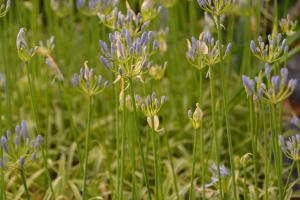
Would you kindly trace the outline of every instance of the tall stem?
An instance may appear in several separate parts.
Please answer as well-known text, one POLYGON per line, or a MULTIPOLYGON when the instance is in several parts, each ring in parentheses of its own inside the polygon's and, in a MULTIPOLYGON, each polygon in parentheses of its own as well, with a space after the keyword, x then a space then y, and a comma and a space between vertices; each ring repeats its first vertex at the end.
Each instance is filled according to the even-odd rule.
POLYGON ((142 162, 143 167, 143 171, 147 188, 147 189, 149 200, 152 200, 150 186, 148 178, 148 174, 147 173, 145 159, 144 157, 142 144, 140 132, 139 122, 138 120, 136 106, 133 105, 136 105, 134 93, 133 88, 133 84, 132 79, 129 79, 130 88, 131 93, 131 97, 133 106, 134 119, 136 124, 136 133, 138 137, 138 143, 140 151, 142 162))
POLYGON ((122 200, 123 198, 123 188, 124 182, 123 184, 124 178, 124 163, 125 141, 126 122, 126 93, 124 88, 123 90, 123 109, 122 114, 123 112, 123 117, 122 138, 122 142, 121 159, 121 180, 118 180, 117 182, 121 181, 120 182, 120 194, 119 199, 122 200))
POLYGON ((255 128, 254 143, 253 149, 254 157, 254 166, 255 182, 256 199, 259 199, 258 186, 258 176, 257 161, 258 157, 257 159, 257 145, 258 133, 259 117, 259 113, 257 113, 256 116, 255 128))
POLYGON ((192 172, 191 180, 190 189, 189 200, 191 200, 193 195, 193 185, 194 177, 195 163, 196 159, 197 141, 197 129, 195 129, 194 137, 194 141, 193 156, 192 172))
POLYGON ((159 198, 159 183, 158 172, 159 168, 158 167, 158 162, 157 151, 156 147, 157 149, 155 138, 156 133, 155 132, 154 121, 154 117, 151 117, 152 128, 152 132, 153 148, 154 159, 155 167, 155 200, 158 200, 159 198))
MULTIPOLYGON (((202 188, 203 192, 202 194, 203 200, 205 200, 205 172, 206 170, 204 162, 204 145, 205 147, 204 140, 203 123, 202 119, 201 121, 200 128, 200 134, 201 146, 201 150, 200 155, 201 153, 201 158, 202 176, 202 188)), ((203 93, 204 95, 203 86, 203 75, 202 71, 199 71, 199 87, 200 93, 199 104, 200 108, 203 108, 203 93)))
POLYGON ((246 178, 247 180, 246 175, 246 167, 243 167, 244 175, 244 200, 247 200, 247 189, 246 178))
POLYGON ((292 164, 288 178, 286 183, 284 191, 283 196, 285 196, 287 191, 290 180, 292 176, 296 161, 294 160, 292 164))
POLYGON ((26 180, 24 174, 23 169, 20 169, 20 172, 24 187, 25 192, 26 194, 27 200, 30 200, 30 197, 26 182, 26 180))
POLYGON ((267 130, 266 113, 265 109, 265 105, 262 101, 261 103, 263 118, 264 134, 264 150, 265 162, 264 160, 265 164, 265 199, 268 200, 268 147, 267 130))
MULTIPOLYGON (((32 89, 32 87, 29 70, 28 63, 29 62, 25 62, 26 66, 28 82, 31 98, 32 105, 34 113, 34 116, 36 124, 37 134, 40 135, 41 133, 40 129, 39 124, 37 113, 37 110, 35 100, 32 89)), ((55 197, 55 195, 53 189, 52 182, 48 168, 47 161, 45 154, 44 155, 43 145, 41 145, 41 148, 43 160, 45 167, 46 174, 48 181, 48 185, 49 183, 50 190, 52 197, 53 200, 57 199, 55 197)))
POLYGON ((220 16, 217 16, 218 28, 219 49, 220 53, 220 62, 221 74, 222 90, 224 106, 225 115, 226 123, 227 135, 228 139, 229 153, 231 169, 232 182, 233 186, 234 199, 237 200, 236 184, 235 175, 235 170, 233 154, 232 143, 230 127, 229 115, 228 111, 227 98, 227 93, 226 88, 224 75, 224 71, 222 49, 222 39, 220 23, 220 16))
MULTIPOLYGON (((120 146, 120 142, 119 127, 119 108, 118 91, 118 84, 116 84, 115 87, 115 98, 116 116, 116 137, 117 139, 116 143, 117 153, 117 180, 120 180, 120 149, 119 151, 120 146)), ((119 191, 119 184, 117 181, 116 188, 113 199, 118 199, 119 191)), ((117 75, 114 77, 117 78, 117 75)))
MULTIPOLYGON (((176 175, 174 170, 174 166, 173 162, 172 155, 169 143, 169 135, 167 130, 165 117, 165 113, 164 111, 162 116, 163 120, 163 124, 165 133, 165 139, 167 146, 168 153, 171 166, 172 170, 173 180, 175 190, 177 198, 177 200, 181 200, 180 199, 177 183, 176 175)), ((158 83, 159 96, 162 96, 161 91, 161 85, 159 80, 158 83)))
POLYGON ((213 67, 215 66, 210 66, 209 68, 210 76, 210 80, 211 98, 212 113, 213 121, 213 135, 215 143, 216 152, 217 168, 218 182, 220 199, 223 200, 222 192, 222 188, 220 170, 220 164, 219 147, 217 135, 217 119, 216 114, 217 116, 215 105, 216 107, 215 100, 215 96, 214 87, 215 89, 214 82, 214 71, 213 67))
POLYGON ((84 176, 84 180, 83 196, 83 200, 88 199, 88 193, 86 181, 87 177, 88 158, 89 152, 89 147, 90 135, 90 131, 91 115, 91 96, 88 96, 88 118, 87 129, 86 142, 85 157, 85 161, 84 176))
POLYGON ((300 177, 299 179, 300 175, 300 166, 299 161, 296 161, 297 167, 298 177, 299 185, 300 187, 300 177))
POLYGON ((70 119, 72 132, 74 140, 75 140, 77 149, 78 157, 80 165, 81 174, 84 174, 83 163, 82 157, 81 156, 81 152, 78 140, 78 138, 76 130, 73 119, 72 114, 72 110, 70 102, 68 95, 68 94, 65 87, 63 82, 60 82, 61 86, 63 90, 65 99, 67 106, 69 117, 70 119))

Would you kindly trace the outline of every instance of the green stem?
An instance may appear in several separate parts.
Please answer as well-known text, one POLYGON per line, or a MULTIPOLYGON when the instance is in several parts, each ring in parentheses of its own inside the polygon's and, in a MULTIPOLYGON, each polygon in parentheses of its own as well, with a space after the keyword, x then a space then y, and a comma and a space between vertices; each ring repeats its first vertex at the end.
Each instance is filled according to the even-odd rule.
POLYGON ((268 148, 267 131, 267 125, 266 118, 265 105, 262 101, 261 103, 263 118, 264 134, 264 148, 265 164, 265 199, 268 200, 268 148))
MULTIPOLYGON (((120 180, 120 149, 119 151, 120 143, 119 126, 119 103, 118 96, 119 98, 118 89, 118 84, 116 84, 115 87, 115 98, 116 116, 116 138, 117 142, 116 146, 117 150, 117 180, 120 180)), ((118 199, 119 195, 119 184, 117 181, 116 188, 113 199, 118 199)), ((114 77, 117 78, 117 75, 114 77)))
POLYGON ((267 14, 268 16, 268 11, 269 1, 265 1, 265 6, 266 14, 264 16, 264 25, 263 36, 263 40, 264 42, 267 35, 267 25, 268 19, 267 14))
MULTIPOLYGON (((4 195, 4 199, 6 200, 5 184, 3 172, 3 170, 0 166, 1 174, 1 197, 2 199, 4 195)), ((2 133, 2 119, 0 119, 0 138, 1 138, 3 134, 2 133)), ((2 100, 0 95, 0 116, 2 116, 2 100)), ((3 159, 3 150, 4 149, 0 148, 0 158, 3 159)))
MULTIPOLYGON (((37 134, 40 135, 41 133, 38 120, 37 111, 35 100, 32 89, 32 87, 29 70, 28 63, 29 62, 25 62, 26 66, 28 82, 31 98, 32 105, 34 113, 34 116, 36 124, 37 134)), ((43 160, 45 167, 46 174, 48 181, 48 185, 49 183, 50 190, 52 197, 53 200, 57 199, 55 197, 55 195, 53 189, 52 182, 48 168, 47 161, 45 154, 44 155, 43 145, 41 145, 41 148, 43 160)))
POLYGON ((218 37, 219 41, 220 59, 221 74, 222 90, 223 98, 225 115, 226 123, 227 135, 228 139, 229 153, 231 169, 232 182, 233 186, 234 199, 237 200, 236 184, 235 175, 235 171, 234 160, 233 156, 232 143, 230 127, 229 115, 228 111, 227 98, 227 94, 225 82, 224 71, 223 61, 222 50, 222 39, 220 23, 220 16, 217 16, 218 25, 218 37))
POLYGON ((158 162, 157 151, 156 147, 157 149, 155 138, 156 132, 155 134, 154 121, 154 117, 151 117, 152 128, 152 132, 153 148, 154 159, 155 167, 155 200, 158 200, 159 198, 159 181, 158 172, 159 168, 158 167, 158 162))
POLYGON ((288 187, 290 180, 292 176, 296 161, 294 160, 292 164, 288 178, 286 184, 283 195, 285 197, 288 187))
POLYGON ((20 169, 20 172, 24 186, 24 189, 26 194, 27 200, 30 200, 30 197, 26 182, 26 181, 23 170, 24 169, 20 169))
POLYGON ((64 93, 65 101, 67 105, 68 112, 71 124, 71 126, 73 137, 76 143, 76 145, 78 156, 79 161, 80 165, 81 174, 84 174, 83 163, 82 157, 81 156, 81 152, 78 140, 78 138, 76 130, 73 119, 72 115, 72 111, 71 104, 69 99, 68 94, 63 82, 60 82, 62 88, 64 93))
POLYGON ((126 93, 124 89, 123 92, 123 109, 122 114, 123 112, 123 117, 122 138, 122 142, 121 159, 121 172, 120 189, 120 194, 119 199, 121 200, 123 199, 123 195, 124 175, 124 163, 125 141, 126 122, 126 93))
MULTIPOLYGON (((180 199, 177 183, 176 175, 175 173, 174 166, 173 162, 172 155, 169 142, 169 135, 167 130, 165 117, 165 113, 164 111, 162 116, 163 120, 163 124, 165 133, 165 139, 167 146, 168 153, 171 166, 172 169, 173 181, 176 194, 178 200, 180 199)), ((159 96, 162 96, 161 91, 161 85, 159 80, 158 83, 159 96)))
POLYGON ((2 194, 4 197, 5 200, 6 200, 6 195, 5 184, 4 179, 3 170, 1 167, 1 188, 2 192, 1 197, 2 199, 2 194))
MULTIPOLYGON (((201 119, 200 130, 200 134, 201 146, 201 150, 200 155, 201 153, 201 158, 202 176, 202 186, 203 194, 202 192, 203 198, 203 200, 205 200, 205 171, 204 154, 204 145, 205 147, 204 138, 203 126, 203 122, 201 119)), ((200 108, 203 108, 203 93, 204 95, 203 87, 203 75, 202 71, 199 71, 199 88, 200 92, 199 105, 200 108)))
POLYGON ((246 179, 247 181, 246 172, 246 167, 243 167, 244 175, 244 200, 247 200, 247 188, 246 179))
POLYGON ((195 129, 194 138, 194 142, 193 157, 192 173, 191 180, 190 189, 189 200, 191 200, 193 195, 193 186, 194 176, 195 164, 196 160, 197 140, 197 129, 195 129))
POLYGON ((213 135, 215 143, 216 152, 217 168, 218 182, 220 199, 223 200, 222 192, 222 188, 220 170, 220 162, 219 147, 217 135, 217 121, 216 114, 217 116, 215 105, 216 107, 215 100, 215 93, 214 88, 215 90, 214 81, 214 71, 213 67, 215 66, 211 66, 209 67, 210 75, 210 79, 211 97, 212 114, 213 120, 213 135))
MULTIPOLYGON (((147 173, 145 160, 143 152, 142 142, 141 139, 139 123, 137 113, 136 106, 133 106, 134 116, 135 121, 136 125, 136 133, 138 137, 138 143, 140 151, 142 162, 143 168, 143 172, 145 179, 149 200, 152 200, 150 186, 147 173)), ((132 79, 129 79, 130 89, 131 93, 131 97, 133 105, 136 105, 134 93, 133 88, 133 83, 132 79)))
POLYGON ((300 166, 299 161, 296 161, 297 167, 298 177, 299 185, 300 187, 300 166))
POLYGON ((255 181, 255 187, 256 199, 259 199, 258 184, 258 176, 257 161, 258 157, 257 156, 257 144, 258 134, 259 118, 259 113, 257 113, 256 116, 255 128, 254 143, 253 149, 254 157, 254 171, 255 179, 254 177, 255 181))
POLYGON ((89 152, 89 148, 90 134, 91 130, 90 132, 91 115, 91 96, 88 96, 88 118, 87 129, 86 142, 85 157, 85 161, 84 176, 84 180, 83 196, 83 200, 88 199, 88 193, 86 181, 87 177, 88 158, 89 152))

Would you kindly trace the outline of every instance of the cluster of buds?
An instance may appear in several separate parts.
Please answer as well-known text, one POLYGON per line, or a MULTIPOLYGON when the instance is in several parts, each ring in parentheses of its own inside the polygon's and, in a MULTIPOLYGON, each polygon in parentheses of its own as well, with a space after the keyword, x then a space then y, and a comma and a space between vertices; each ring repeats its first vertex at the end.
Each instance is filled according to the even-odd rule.
POLYGON ((298 162, 300 159, 300 157, 298 153, 300 148, 300 136, 298 133, 295 138, 295 136, 292 136, 287 143, 287 147, 285 147, 284 143, 284 139, 281 134, 279 137, 279 143, 283 152, 286 156, 287 157, 293 160, 298 162))
POLYGON ((258 39, 259 45, 256 47, 255 41, 251 40, 250 47, 251 50, 256 57, 265 62, 270 64, 282 58, 288 51, 287 41, 288 40, 284 39, 281 44, 282 35, 280 32, 277 36, 277 37, 276 41, 272 40, 272 39, 271 35, 268 35, 269 45, 264 43, 261 36, 260 35, 258 39), (270 44, 270 48, 269 46, 270 44))
POLYGON ((294 21, 296 22, 290 21, 290 16, 288 13, 287 18, 288 19, 281 19, 283 20, 279 21, 279 25, 284 32, 289 36, 291 36, 295 34, 297 32, 295 31, 294 31, 297 25, 297 20, 294 21))
POLYGON ((162 6, 159 6, 158 9, 154 8, 154 5, 153 0, 144 0, 144 1, 141 7, 141 13, 143 20, 147 21, 150 20, 154 19, 160 12, 162 8, 162 6))
POLYGON ((108 14, 113 8, 118 6, 118 0, 87 0, 77 0, 76 3, 76 5, 77 9, 85 15, 88 16, 93 16, 100 12, 104 14, 108 14))
MULTIPOLYGON (((212 66, 220 62, 220 58, 219 41, 212 38, 210 31, 206 33, 208 34, 203 36, 204 33, 202 32, 199 37, 199 40, 196 40, 195 37, 192 37, 192 46, 189 40, 187 40, 188 46, 188 51, 186 54, 186 56, 190 64, 195 67, 201 70, 206 66, 212 66)), ((225 52, 221 52, 224 54, 223 59, 225 59, 229 52, 231 48, 231 43, 229 43, 225 52)), ((224 47, 222 44, 222 51, 223 51, 224 47)))
POLYGON ((5 16, 8 11, 9 11, 11 2, 12 1, 8 0, 6 3, 6 5, 4 4, 3 3, 0 7, 0 18, 5 16), (2 11, 3 10, 5 11, 2 11))
POLYGON ((51 56, 48 55, 48 58, 46 58, 46 63, 49 68, 54 72, 55 76, 59 81, 63 81, 64 79, 64 78, 60 70, 57 65, 54 61, 51 56))
POLYGON ((109 28, 116 31, 122 32, 123 27, 124 28, 129 31, 132 38, 141 35, 146 29, 150 24, 150 20, 146 21, 142 18, 141 13, 138 13, 137 16, 126 1, 127 9, 127 16, 126 16, 120 12, 116 6, 112 11, 110 15, 100 14, 102 13, 97 13, 98 16, 102 23, 109 28))
POLYGON ((153 61, 149 62, 148 66, 149 66, 148 70, 145 73, 144 69, 147 69, 147 59, 157 51, 159 45, 158 41, 154 40, 151 49, 151 44, 153 37, 153 32, 151 31, 143 33, 141 37, 136 39, 136 42, 132 42, 130 31, 123 28, 121 34, 115 31, 115 35, 109 33, 109 37, 111 44, 111 50, 109 53, 108 49, 107 44, 100 39, 100 44, 101 50, 105 57, 101 56, 100 58, 102 63, 106 69, 115 73, 120 77, 128 79, 136 77, 148 72, 151 67, 153 66, 153 61), (118 69, 114 69, 114 66, 120 67, 118 69))
POLYGON ((244 84, 247 95, 254 95, 258 97, 262 102, 275 105, 276 104, 282 101, 291 95, 295 89, 297 85, 297 79, 293 79, 287 80, 288 76, 288 69, 286 68, 282 68, 281 71, 281 76, 277 75, 277 76, 270 77, 270 67, 268 63, 266 63, 265 68, 265 72, 267 79, 267 85, 263 83, 262 76, 262 72, 259 73, 258 77, 256 77, 255 76, 255 81, 247 77, 244 74, 242 77, 243 84, 244 84), (256 80, 256 86, 257 91, 255 91, 255 82, 256 80), (286 88, 286 83, 288 83, 287 87, 286 88))
POLYGON ((291 124, 295 125, 296 127, 300 128, 300 121, 294 114, 291 120, 291 124))
POLYGON ((37 54, 41 56, 46 57, 46 56, 51 54, 55 47, 54 40, 54 36, 51 36, 50 39, 47 39, 46 44, 46 46, 43 45, 45 44, 41 41, 39 41, 39 45, 36 51, 37 54))
POLYGON ((167 61, 164 63, 164 67, 160 66, 157 65, 157 64, 150 68, 149 73, 149 75, 153 78, 157 80, 161 80, 163 77, 165 73, 165 71, 167 67, 168 62, 167 61))
POLYGON ((169 9, 174 6, 180 1, 178 0, 158 0, 159 4, 160 3, 165 7, 169 9))
POLYGON ((157 32, 153 32, 154 37, 159 43, 159 49, 161 53, 162 54, 166 52, 167 50, 167 37, 169 32, 169 28, 167 26, 165 29, 161 29, 161 27, 157 32))
POLYGON ((199 129, 199 127, 200 127, 203 116, 203 113, 199 106, 198 102, 196 105, 197 108, 195 110, 194 115, 191 110, 188 111, 188 115, 190 123, 191 123, 194 128, 195 129, 199 129))
MULTIPOLYGON (((223 193, 230 192, 227 190, 231 187, 228 187, 231 175, 224 165, 220 165, 222 166, 219 166, 221 179, 222 183, 222 191, 223 193)), ((212 178, 211 176, 212 182, 208 184, 205 184, 205 188, 212 187, 210 186, 218 187, 218 184, 217 184, 219 180, 218 179, 217 167, 216 164, 214 164, 207 169, 212 173, 212 178)), ((215 191, 216 194, 220 193, 218 192, 220 191, 215 191)))
POLYGON ((68 16, 71 11, 73 3, 72 2, 74 1, 70 0, 69 1, 67 0, 51 0, 50 5, 52 9, 52 10, 56 12, 58 16, 62 18, 68 16))
POLYGON ((89 70, 87 65, 87 61, 85 61, 85 69, 81 68, 80 71, 80 75, 79 75, 76 73, 75 73, 73 78, 72 79, 72 83, 75 88, 80 92, 89 96, 97 95, 98 94, 102 92, 108 84, 108 81, 105 82, 101 90, 102 81, 103 82, 101 74, 99 77, 95 75, 93 75, 94 73, 94 69, 89 70))
POLYGON ((24 119, 21 123, 21 128, 18 124, 15 128, 16 137, 13 139, 10 131, 7 131, 6 135, 7 139, 3 136, 1 138, 1 145, 4 152, 8 159, 7 161, 0 159, 0 167, 6 171, 11 171, 19 169, 23 169, 27 167, 35 161, 36 157, 36 152, 38 149, 42 141, 42 137, 39 135, 37 138, 36 143, 33 139, 31 142, 27 136, 27 125, 24 119), (21 134, 21 130, 22 132, 23 143, 20 136, 21 134), (13 144, 14 142, 14 146, 13 148, 13 144))
POLYGON ((251 157, 249 156, 254 155, 252 153, 248 153, 244 155, 243 155, 240 160, 240 162, 244 169, 245 167, 246 169, 247 164, 251 161, 251 157))
POLYGON ((214 15, 219 16, 223 14, 230 9, 235 5, 235 2, 232 0, 197 0, 198 2, 198 3, 202 9, 214 15))
POLYGON ((136 98, 136 103, 138 107, 139 105, 143 113, 146 117, 150 117, 151 118, 155 116, 161 108, 162 105, 165 101, 165 96, 162 96, 161 98, 161 102, 156 98, 156 94, 154 91, 151 96, 151 98, 149 94, 145 100, 145 104, 143 103, 142 102, 140 96, 137 94, 135 98, 136 98))
POLYGON ((35 53, 38 47, 35 47, 35 49, 31 48, 32 49, 29 49, 27 43, 26 45, 25 36, 25 28, 21 28, 17 36, 17 41, 16 41, 18 52, 19 57, 25 62, 29 62, 30 61, 32 57, 35 53))

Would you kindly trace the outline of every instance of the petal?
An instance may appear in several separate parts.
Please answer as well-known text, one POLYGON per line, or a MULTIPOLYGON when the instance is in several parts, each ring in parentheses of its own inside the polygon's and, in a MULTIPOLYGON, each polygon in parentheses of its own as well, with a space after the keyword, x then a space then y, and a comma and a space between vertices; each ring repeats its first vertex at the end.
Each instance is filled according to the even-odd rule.
POLYGON ((113 83, 114 84, 120 80, 121 78, 121 76, 119 74, 116 79, 113 83))

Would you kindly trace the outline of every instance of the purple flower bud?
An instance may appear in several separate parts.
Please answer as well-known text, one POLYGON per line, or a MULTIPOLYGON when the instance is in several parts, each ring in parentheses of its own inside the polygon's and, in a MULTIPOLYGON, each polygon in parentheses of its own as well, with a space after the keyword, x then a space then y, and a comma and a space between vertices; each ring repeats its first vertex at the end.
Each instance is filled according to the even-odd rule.
POLYGON ((102 63, 107 70, 111 70, 109 68, 108 60, 102 56, 100 58, 102 63))
POLYGON ((286 68, 282 68, 281 71, 282 81, 282 85, 285 85, 287 81, 288 75, 288 69, 286 68))
POLYGON ((0 160, 0 168, 3 168, 4 166, 3 160, 1 158, 0 160))
POLYGON ((284 145, 284 137, 283 139, 282 135, 280 135, 279 138, 282 148, 284 145))
POLYGON ((149 31, 148 33, 148 37, 149 43, 151 43, 153 38, 153 31, 149 31))
POLYGON ((154 50, 158 49, 159 45, 159 42, 156 40, 154 40, 153 45, 153 50, 154 50))
POLYGON ((31 147, 34 147, 35 143, 35 141, 33 139, 31 142, 31 147))
POLYGON ((288 51, 289 47, 287 45, 284 49, 284 53, 285 55, 288 51))
POLYGON ((130 37, 130 33, 129 30, 126 30, 126 42, 128 46, 131 46, 132 42, 130 37))
POLYGON ((211 34, 208 30, 207 34, 207 38, 209 43, 211 40, 211 34))
POLYGON ((25 141, 27 137, 27 125, 25 121, 24 120, 21 122, 21 126, 23 138, 25 141))
POLYGON ((120 56, 123 57, 124 56, 122 47, 122 43, 119 41, 118 40, 117 45, 118 49, 120 53, 120 56))
POLYGON ((152 98, 155 98, 156 94, 154 91, 152 94, 152 98))
POLYGON ((271 97, 273 94, 273 89, 269 89, 268 92, 271 97))
POLYGON ((271 40, 272 39, 270 33, 268 36, 268 40, 271 40))
POLYGON ((267 51, 265 50, 263 50, 263 57, 265 58, 267 54, 267 51))
POLYGON ((149 95, 148 94, 146 101, 147 105, 150 106, 151 104, 151 99, 149 95))
POLYGON ((33 152, 31 156, 32 162, 34 162, 36 158, 36 154, 34 153, 33 152))
POLYGON ((280 76, 276 76, 276 83, 275 84, 276 92, 279 92, 281 80, 280 76))
POLYGON ((20 143, 20 137, 16 136, 14 139, 15 144, 16 148, 18 148, 20 143))
POLYGON ((6 135, 8 140, 11 138, 11 132, 8 130, 7 129, 6 135))
POLYGON ((98 86, 100 87, 102 83, 102 75, 99 75, 98 82, 98 86))
POLYGON ((37 139, 37 143, 40 144, 41 144, 42 140, 42 136, 40 135, 38 135, 37 139))
POLYGON ((144 44, 146 47, 147 43, 145 43, 147 38, 147 32, 144 32, 141 37, 141 42, 140 42, 142 46, 144 44))
POLYGON ((282 148, 283 153, 286 153, 286 151, 285 147, 282 146, 281 148, 282 148))
POLYGON ((192 111, 190 109, 188 112, 188 117, 191 118, 192 116, 192 111))
POLYGON ((145 110, 145 104, 142 104, 141 107, 142 110, 145 110))
POLYGON ((163 96, 162 95, 161 100, 162 105, 164 103, 166 99, 165 100, 165 96, 163 96))
POLYGON ((284 49, 287 43, 287 41, 288 40, 284 39, 281 46, 282 48, 283 49, 284 49))
POLYGON ((150 61, 149 64, 150 69, 153 65, 153 61, 150 61))
POLYGON ((252 40, 251 39, 250 47, 253 53, 256 54, 256 49, 255 42, 252 40))
POLYGON ((258 91, 259 97, 260 100, 262 98, 264 94, 264 91, 261 87, 258 91))
POLYGON ((281 40, 282 34, 280 32, 277 37, 277 44, 279 44, 281 40))
POLYGON ((89 91, 89 86, 90 88, 89 83, 89 82, 86 82, 86 87, 89 91))
POLYGON ((141 100, 139 95, 137 93, 136 97, 136 101, 139 102, 141 101, 139 100, 141 100))
POLYGON ((25 159, 22 155, 20 158, 19 164, 20 162, 20 169, 23 169, 25 163, 25 159))
POLYGON ((267 78, 270 79, 270 73, 271 75, 270 68, 270 67, 268 63, 266 63, 265 66, 265 73, 267 78))
POLYGON ((147 61, 145 59, 142 64, 141 71, 147 66, 147 61))
POLYGON ((294 79, 292 83, 291 90, 292 91, 294 91, 296 89, 297 85, 297 79, 294 79))
POLYGON ((118 72, 121 76, 123 73, 123 72, 122 68, 119 68, 118 72))
POLYGON ((254 93, 254 90, 252 86, 248 80, 248 79, 244 74, 242 77, 242 80, 244 84, 251 93, 254 93))
POLYGON ((259 43, 262 43, 262 37, 260 35, 258 38, 259 43))
POLYGON ((107 86, 109 82, 107 80, 104 84, 104 87, 108 87, 107 86))

